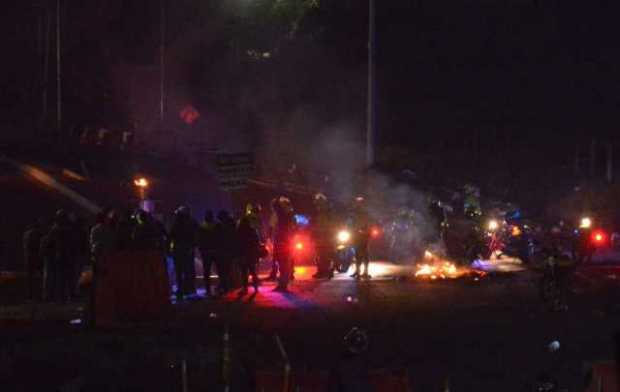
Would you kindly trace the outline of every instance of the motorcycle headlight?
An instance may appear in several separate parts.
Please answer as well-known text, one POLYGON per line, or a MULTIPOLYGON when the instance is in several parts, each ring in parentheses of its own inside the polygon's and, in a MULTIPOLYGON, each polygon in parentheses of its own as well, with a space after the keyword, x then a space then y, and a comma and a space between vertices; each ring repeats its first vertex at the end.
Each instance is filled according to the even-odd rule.
POLYGON ((344 244, 349 242, 351 238, 351 233, 347 230, 340 230, 337 235, 337 239, 339 243, 344 244))
POLYGON ((493 219, 491 219, 488 223, 488 228, 490 231, 494 231, 498 229, 499 227, 499 223, 497 220, 493 219))
POLYGON ((591 218, 587 217, 583 217, 580 222, 580 226, 578 226, 582 229, 588 229, 592 226, 592 222, 591 218))

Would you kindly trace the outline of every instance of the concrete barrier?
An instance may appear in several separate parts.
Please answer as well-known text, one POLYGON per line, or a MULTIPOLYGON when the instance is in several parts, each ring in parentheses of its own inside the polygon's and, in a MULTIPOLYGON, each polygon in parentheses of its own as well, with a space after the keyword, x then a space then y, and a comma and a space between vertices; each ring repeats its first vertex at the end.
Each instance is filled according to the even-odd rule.
POLYGON ((171 306, 168 278, 165 267, 163 254, 156 251, 123 251, 112 254, 105 258, 97 268, 95 301, 96 311, 96 325, 105 326, 124 321, 144 321, 160 319, 166 316, 171 306))

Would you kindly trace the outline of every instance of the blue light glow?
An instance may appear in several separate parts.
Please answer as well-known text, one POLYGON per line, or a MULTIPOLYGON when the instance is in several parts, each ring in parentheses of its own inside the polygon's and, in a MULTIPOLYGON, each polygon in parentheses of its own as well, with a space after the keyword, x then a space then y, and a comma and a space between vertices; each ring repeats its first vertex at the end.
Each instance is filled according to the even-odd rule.
POLYGON ((297 225, 305 226, 309 225, 310 221, 308 217, 304 215, 298 214, 297 213, 294 217, 295 220, 297 225))

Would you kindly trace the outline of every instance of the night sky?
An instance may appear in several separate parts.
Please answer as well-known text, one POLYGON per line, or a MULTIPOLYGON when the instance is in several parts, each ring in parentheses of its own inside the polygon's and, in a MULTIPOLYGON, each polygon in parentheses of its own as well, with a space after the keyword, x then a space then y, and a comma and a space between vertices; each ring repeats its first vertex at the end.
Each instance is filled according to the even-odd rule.
MULTIPOLYGON (((378 3, 378 68, 380 141, 384 145, 410 145, 412 149, 459 148, 468 145, 474 133, 493 144, 505 139, 534 149, 553 148, 573 151, 577 140, 613 137, 618 123, 618 89, 620 85, 617 17, 620 6, 614 2, 592 2, 577 4, 555 0, 457 1, 402 0, 378 3)), ((367 6, 363 1, 325 0, 303 17, 294 40, 283 38, 286 27, 259 15, 260 7, 246 0, 216 1, 181 0, 168 3, 167 11, 170 81, 171 95, 168 107, 173 116, 181 105, 188 102, 234 129, 251 129, 260 134, 262 129, 288 126, 291 114, 303 107, 319 124, 345 122, 363 130, 365 117, 367 6), (270 51, 277 47, 276 56, 268 61, 249 62, 244 52, 249 49, 270 51)), ((137 116, 154 118, 157 108, 145 109, 138 98, 152 99, 157 90, 150 79, 138 85, 143 94, 124 91, 129 79, 126 72, 119 78, 118 66, 149 67, 157 76, 159 20, 158 2, 144 0, 87 2, 63 0, 64 31, 65 92, 67 124, 92 120, 119 124, 137 116)), ((40 110, 37 75, 41 73, 41 56, 36 52, 39 15, 44 14, 35 2, 19 1, 5 10, 1 26, 4 45, 0 99, 5 122, 26 125, 40 110)))

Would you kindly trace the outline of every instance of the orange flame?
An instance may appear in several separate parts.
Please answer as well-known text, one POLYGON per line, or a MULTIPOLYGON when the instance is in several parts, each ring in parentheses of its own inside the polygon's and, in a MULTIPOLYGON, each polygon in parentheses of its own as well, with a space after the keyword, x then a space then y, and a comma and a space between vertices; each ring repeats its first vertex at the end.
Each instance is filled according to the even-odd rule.
POLYGON ((460 276, 465 272, 459 270, 454 263, 448 262, 433 264, 422 264, 418 266, 414 276, 418 277, 427 277, 433 280, 440 278, 441 279, 453 279, 460 276))
POLYGON ((435 280, 440 279, 455 279, 464 276, 464 275, 474 273, 479 274, 479 273, 468 268, 458 267, 452 262, 443 259, 435 255, 429 251, 425 251, 424 258, 428 261, 424 263, 417 265, 415 275, 416 278, 435 280))

